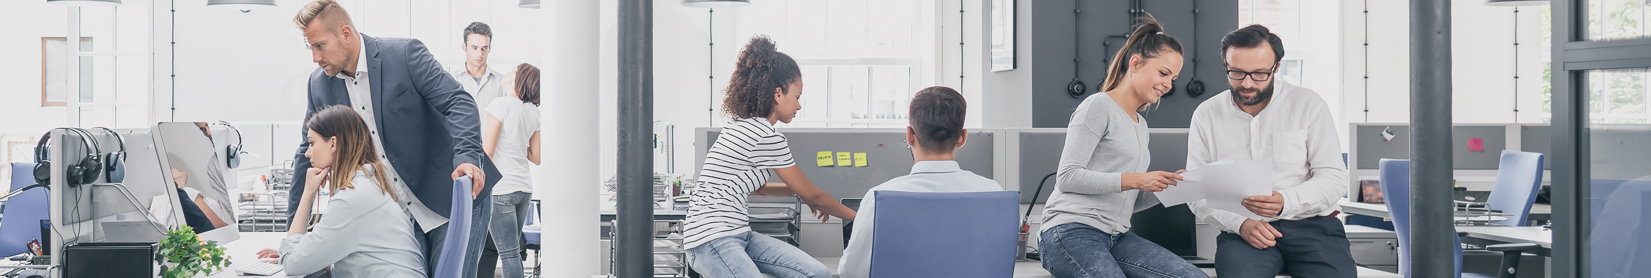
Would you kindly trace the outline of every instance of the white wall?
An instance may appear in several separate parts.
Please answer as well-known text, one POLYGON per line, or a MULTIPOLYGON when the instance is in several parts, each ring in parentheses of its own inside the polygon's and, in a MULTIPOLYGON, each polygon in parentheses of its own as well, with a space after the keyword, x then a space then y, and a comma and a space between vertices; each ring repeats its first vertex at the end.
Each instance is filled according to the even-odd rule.
MULTIPOLYGON (((1539 123, 1544 122, 1542 108, 1543 63, 1549 58, 1542 44, 1543 24, 1542 6, 1520 7, 1516 22, 1512 7, 1488 7, 1478 0, 1456 0, 1452 3, 1453 105, 1453 123, 1539 123), (1514 113, 1514 27, 1518 26, 1519 53, 1518 114, 1514 113)), ((1341 0, 1341 11, 1342 105, 1344 123, 1371 122, 1409 123, 1409 82, 1408 3, 1403 1, 1369 1, 1369 33, 1366 32, 1363 12, 1365 0, 1341 0), (1363 44, 1365 35, 1369 35, 1368 69, 1370 78, 1367 92, 1363 79, 1366 63, 1363 44), (1367 104, 1370 112, 1363 112, 1367 104)))

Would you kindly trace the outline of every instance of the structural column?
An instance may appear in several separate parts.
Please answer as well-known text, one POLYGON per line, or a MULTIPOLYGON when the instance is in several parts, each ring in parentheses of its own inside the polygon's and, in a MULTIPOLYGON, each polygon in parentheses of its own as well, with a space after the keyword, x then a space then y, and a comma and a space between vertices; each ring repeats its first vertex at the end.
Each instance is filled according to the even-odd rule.
POLYGON ((556 277, 589 277, 600 272, 599 254, 608 251, 599 249, 599 165, 598 141, 599 127, 599 70, 599 39, 599 1, 545 1, 543 12, 548 21, 547 36, 550 56, 547 62, 540 65, 543 102, 546 106, 541 119, 545 126, 541 144, 546 153, 555 154, 540 165, 542 175, 535 177, 542 206, 540 210, 543 229, 541 250, 544 273, 556 277))
POLYGON ((1410 277, 1453 277, 1455 270, 1455 232, 1452 219, 1454 209, 1452 203, 1453 166, 1451 125, 1452 121, 1451 0, 1410 0, 1410 7, 1410 117, 1413 142, 1410 151, 1411 162, 1410 185, 1410 250, 1403 250, 1410 253, 1410 277))
POLYGON ((618 51, 617 148, 618 162, 617 173, 618 199, 614 243, 616 247, 614 274, 621 278, 640 278, 652 276, 652 171, 653 71, 652 0, 621 0, 618 4, 618 51))

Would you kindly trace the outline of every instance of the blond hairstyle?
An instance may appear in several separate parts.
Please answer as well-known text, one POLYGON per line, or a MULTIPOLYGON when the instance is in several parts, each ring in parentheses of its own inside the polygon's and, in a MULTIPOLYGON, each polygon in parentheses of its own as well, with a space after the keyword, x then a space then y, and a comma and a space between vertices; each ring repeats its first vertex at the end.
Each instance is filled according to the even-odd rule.
POLYGON ((328 23, 327 27, 348 26, 354 28, 353 24, 348 14, 339 3, 334 0, 315 0, 300 8, 298 13, 293 20, 297 28, 301 31, 306 31, 312 20, 321 19, 328 23))

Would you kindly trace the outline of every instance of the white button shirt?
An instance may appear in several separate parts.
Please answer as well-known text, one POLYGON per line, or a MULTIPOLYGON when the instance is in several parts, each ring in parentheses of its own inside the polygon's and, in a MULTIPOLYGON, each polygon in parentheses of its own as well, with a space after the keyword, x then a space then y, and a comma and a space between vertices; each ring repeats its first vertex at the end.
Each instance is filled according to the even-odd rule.
POLYGON ((875 192, 880 191, 935 192, 972 192, 1003 191, 1002 187, 994 181, 960 168, 957 161, 920 161, 912 166, 911 174, 895 178, 870 189, 863 198, 857 211, 849 242, 839 263, 839 276, 843 278, 861 278, 869 276, 873 238, 873 225, 876 212, 875 205, 875 192))
MULTIPOLYGON (((399 175, 393 166, 385 151, 383 141, 378 133, 371 94, 371 87, 369 67, 366 62, 367 57, 364 50, 365 43, 361 42, 358 51, 358 59, 354 78, 340 72, 334 76, 345 81, 351 105, 365 122, 368 128, 381 164, 385 166, 385 173, 394 188, 404 210, 411 214, 423 230, 426 233, 446 223, 448 219, 430 209, 412 194, 405 181, 400 179, 399 175)), ((359 33, 356 41, 362 41, 359 33)))
MULTIPOLYGON (((1212 97, 1198 106, 1192 117, 1189 131, 1187 169, 1192 170, 1222 159, 1246 160, 1267 157, 1273 157, 1273 188, 1283 196, 1283 209, 1277 217, 1264 220, 1268 222, 1279 220, 1297 220, 1328 215, 1339 210, 1338 200, 1346 195, 1348 174, 1340 155, 1339 140, 1329 107, 1315 91, 1275 80, 1275 91, 1269 104, 1257 116, 1252 116, 1239 108, 1232 98, 1230 90, 1212 97)), ((1191 210, 1201 219, 1223 231, 1237 233, 1246 218, 1235 213, 1207 208, 1205 200, 1188 203, 1191 210)), ((1212 181, 1210 186, 1220 186, 1219 182, 1212 181)))
MULTIPOLYGON (((450 73, 466 92, 470 93, 478 106, 478 111, 483 111, 488 108, 493 100, 505 96, 502 87, 507 85, 503 84, 503 75, 496 72, 489 66, 485 68, 483 76, 479 82, 474 78, 470 74, 466 68, 461 66, 454 70, 450 73)), ((478 118, 481 120, 481 127, 485 128, 487 117, 485 113, 478 118)))

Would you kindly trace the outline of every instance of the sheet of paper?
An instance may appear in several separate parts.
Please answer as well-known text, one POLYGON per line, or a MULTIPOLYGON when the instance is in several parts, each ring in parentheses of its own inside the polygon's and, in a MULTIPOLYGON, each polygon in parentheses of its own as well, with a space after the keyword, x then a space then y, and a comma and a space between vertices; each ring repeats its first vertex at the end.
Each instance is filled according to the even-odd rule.
POLYGON ((1156 196, 1164 206, 1168 207, 1182 204, 1202 199, 1205 199, 1203 180, 1201 171, 1193 170, 1182 174, 1184 180, 1178 182, 1176 186, 1171 186, 1160 192, 1155 192, 1156 196))
POLYGON ((1273 165, 1272 158, 1268 158, 1217 164, 1213 163, 1200 169, 1203 180, 1208 182, 1208 186, 1203 186, 1207 204, 1210 208, 1229 211, 1248 218, 1260 220, 1267 219, 1251 212, 1242 205, 1241 201, 1245 198, 1257 195, 1271 195, 1273 186, 1272 169, 1273 165))
POLYGON ((822 151, 817 153, 816 159, 818 167, 826 167, 834 165, 833 152, 829 151, 822 151))
POLYGON ((867 153, 860 152, 862 153, 854 153, 854 167, 867 167, 868 163, 867 153))
POLYGON ((853 165, 852 157, 850 152, 836 152, 836 164, 839 166, 848 167, 853 165))

